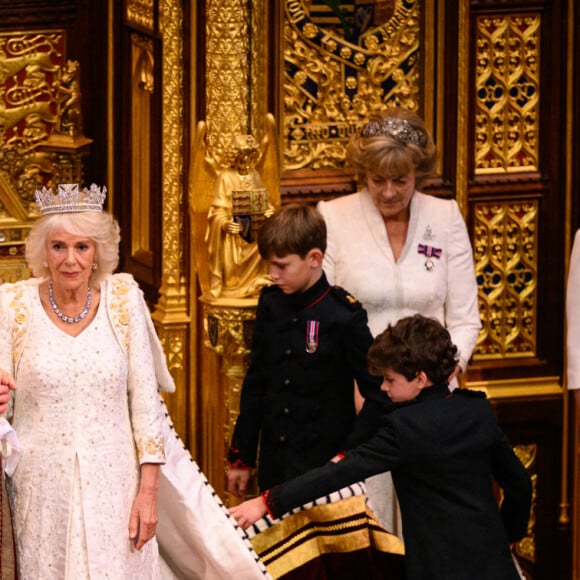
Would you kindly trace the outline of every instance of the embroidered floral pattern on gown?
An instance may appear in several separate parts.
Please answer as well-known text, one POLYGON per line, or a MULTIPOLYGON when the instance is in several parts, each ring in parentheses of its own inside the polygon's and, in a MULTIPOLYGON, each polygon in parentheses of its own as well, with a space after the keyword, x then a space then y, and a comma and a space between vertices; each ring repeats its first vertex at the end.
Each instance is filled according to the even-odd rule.
POLYGON ((34 287, 32 324, 29 337, 16 373, 17 390, 13 424, 19 436, 22 448, 22 457, 11 481, 15 527, 21 577, 25 579, 152 579, 160 578, 158 548, 155 540, 148 542, 139 553, 128 539, 129 516, 139 479, 139 466, 135 440, 155 440, 160 432, 156 386, 145 322, 132 329, 132 336, 138 330, 141 338, 131 342, 131 377, 128 385, 128 362, 108 322, 103 297, 95 319, 79 336, 73 337, 60 330, 48 319, 34 287))

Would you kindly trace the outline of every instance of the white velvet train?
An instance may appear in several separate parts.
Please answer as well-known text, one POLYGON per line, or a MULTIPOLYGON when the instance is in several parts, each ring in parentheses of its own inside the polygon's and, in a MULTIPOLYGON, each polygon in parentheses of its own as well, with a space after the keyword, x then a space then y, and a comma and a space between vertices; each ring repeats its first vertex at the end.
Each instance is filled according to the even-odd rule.
POLYGON ((263 580, 271 578, 254 551, 246 534, 229 514, 225 506, 195 462, 174 429, 163 399, 161 399, 161 410, 165 415, 165 441, 166 463, 161 467, 158 504, 159 518, 157 534, 164 578, 184 580, 263 580))

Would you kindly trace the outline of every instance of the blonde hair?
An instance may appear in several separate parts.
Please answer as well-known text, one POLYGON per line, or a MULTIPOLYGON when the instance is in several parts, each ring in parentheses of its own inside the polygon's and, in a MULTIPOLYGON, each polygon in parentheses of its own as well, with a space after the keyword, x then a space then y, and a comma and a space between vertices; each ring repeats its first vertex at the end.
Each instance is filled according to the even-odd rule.
POLYGON ((421 118, 413 112, 402 108, 389 108, 384 113, 371 119, 361 132, 352 136, 347 146, 346 153, 346 160, 355 171, 360 184, 365 184, 368 171, 384 177, 399 177, 415 171, 416 184, 419 188, 434 171, 437 154, 435 145, 421 118), (380 125, 390 118, 402 120, 412 134, 420 135, 419 143, 401 140, 385 131, 381 134, 364 135, 366 127, 370 125, 380 125))
POLYGON ((95 261, 97 265, 96 269, 92 274, 92 279, 96 285, 116 269, 119 259, 120 228, 114 217, 106 212, 82 212, 78 213, 52 214, 40 218, 33 226, 26 240, 25 253, 26 260, 33 276, 47 278, 51 275, 46 262, 46 245, 49 238, 55 230, 63 230, 69 234, 88 238, 94 242, 96 247, 96 254, 95 261))

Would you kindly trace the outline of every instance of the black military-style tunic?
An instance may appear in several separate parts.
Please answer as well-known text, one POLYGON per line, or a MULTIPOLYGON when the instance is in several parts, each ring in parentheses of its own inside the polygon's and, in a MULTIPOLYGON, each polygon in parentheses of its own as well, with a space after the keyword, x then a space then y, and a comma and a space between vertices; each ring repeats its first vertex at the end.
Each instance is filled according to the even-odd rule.
POLYGON ((382 379, 368 375, 366 356, 373 339, 367 324, 367 314, 359 302, 340 287, 330 287, 324 273, 319 281, 303 293, 287 295, 275 286, 264 288, 259 299, 251 351, 251 361, 242 388, 240 408, 228 456, 229 464, 236 467, 254 467, 259 445, 258 482, 260 489, 266 489, 324 463, 341 451, 352 447, 371 436, 379 425, 381 412, 388 399, 380 390, 382 379), (367 403, 357 418, 353 396, 353 382, 355 378, 367 403))
POLYGON ((265 498, 273 517, 279 517, 293 508, 381 472, 391 471, 401 509, 405 549, 406 579, 414 580, 520 580, 508 543, 519 540, 526 535, 532 500, 532 484, 530 476, 497 423, 492 407, 483 394, 465 389, 456 389, 451 393, 445 383, 424 388, 413 401, 396 404, 385 414, 376 435, 349 453, 339 463, 328 463, 271 490, 265 498), (503 491, 503 499, 499 510, 493 479, 503 491))

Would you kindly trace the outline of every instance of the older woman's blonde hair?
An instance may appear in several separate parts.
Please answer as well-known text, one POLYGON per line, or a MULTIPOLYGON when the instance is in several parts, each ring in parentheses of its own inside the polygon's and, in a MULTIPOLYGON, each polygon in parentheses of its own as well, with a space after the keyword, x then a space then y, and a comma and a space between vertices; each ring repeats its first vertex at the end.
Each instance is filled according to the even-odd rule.
POLYGON ((114 217, 106 212, 84 212, 80 213, 73 213, 53 214, 42 217, 34 224, 27 238, 25 248, 25 255, 28 266, 35 277, 50 277, 50 271, 47 264, 46 257, 47 242, 54 231, 62 230, 72 235, 88 238, 94 242, 96 247, 96 268, 92 274, 92 280, 96 285, 115 271, 119 261, 120 228, 114 217))
POLYGON ((360 184, 365 185, 368 171, 384 177, 395 178, 415 172, 417 189, 423 185, 426 179, 433 174, 437 156, 436 149, 431 136, 425 127, 423 120, 415 113, 405 109, 392 107, 388 109, 381 114, 371 119, 361 132, 353 135, 348 143, 346 151, 346 160, 355 171, 360 184), (373 134, 365 136, 365 128, 373 125, 378 127, 389 118, 401 120, 410 134, 417 138, 405 141, 387 133, 388 131, 377 131, 373 134))

